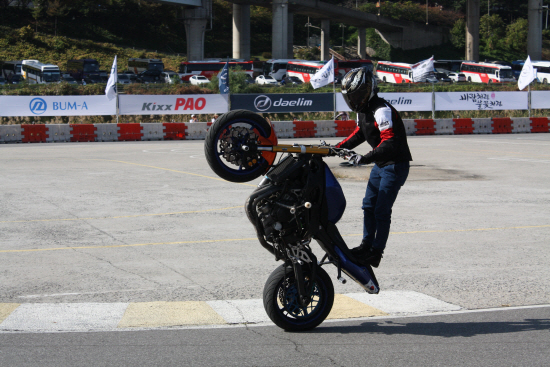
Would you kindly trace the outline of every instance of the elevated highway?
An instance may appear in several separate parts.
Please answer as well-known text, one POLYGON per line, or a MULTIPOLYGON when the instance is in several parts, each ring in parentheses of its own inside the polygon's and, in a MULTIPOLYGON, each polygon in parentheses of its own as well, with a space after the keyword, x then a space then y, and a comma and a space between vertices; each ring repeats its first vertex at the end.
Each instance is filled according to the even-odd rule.
POLYGON ((366 13, 353 9, 326 3, 318 0, 274 0, 270 1, 254 0, 225 0, 234 4, 233 45, 233 57, 242 58, 249 58, 249 36, 250 30, 248 17, 250 13, 249 6, 253 5, 271 8, 273 12, 273 30, 272 53, 274 58, 292 58, 292 44, 293 14, 302 14, 321 21, 321 57, 324 61, 330 58, 328 45, 330 36, 329 31, 330 23, 340 23, 357 27, 359 31, 358 49, 361 56, 365 58, 365 28, 375 28, 385 41, 394 47, 406 50, 441 44, 447 40, 449 32, 447 28, 408 21, 402 21, 366 13), (241 45, 236 50, 235 44, 241 45))
MULTIPOLYGON (((394 47, 406 50, 441 44, 447 40, 449 32, 447 28, 408 21, 402 21, 367 13, 317 0, 224 0, 233 4, 233 58, 250 59, 250 5, 271 8, 273 13, 272 54, 274 58, 293 58, 293 14, 302 14, 321 22, 321 59, 326 60, 330 59, 329 49, 330 27, 331 22, 354 26, 359 29, 358 46, 359 54, 364 58, 366 53, 365 28, 375 28, 385 41, 394 47)), ((185 25, 188 48, 187 53, 189 60, 199 60, 204 59, 204 36, 207 24, 212 16, 212 0, 152 0, 154 1, 182 6, 182 16, 185 25)))

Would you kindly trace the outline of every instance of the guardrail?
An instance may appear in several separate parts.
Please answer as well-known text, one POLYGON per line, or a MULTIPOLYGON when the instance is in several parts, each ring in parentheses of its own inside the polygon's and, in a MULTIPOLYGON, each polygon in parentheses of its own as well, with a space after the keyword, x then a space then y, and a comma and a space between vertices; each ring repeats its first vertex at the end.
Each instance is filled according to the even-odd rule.
MULTIPOLYGON (((166 140, 199 140, 204 139, 208 130, 212 123, 202 123, 139 123, 117 124, 72 124, 0 125, 0 143, 33 143, 66 142, 143 141, 166 140)), ((530 118, 495 118, 471 119, 467 118, 445 119, 409 119, 403 121, 408 135, 412 136, 435 135, 494 134, 529 133, 550 133, 550 120, 546 117, 532 117, 530 118)), ((345 137, 351 134, 357 127, 355 120, 340 121, 330 120, 321 121, 272 121, 274 131, 279 138, 312 138, 345 137)))

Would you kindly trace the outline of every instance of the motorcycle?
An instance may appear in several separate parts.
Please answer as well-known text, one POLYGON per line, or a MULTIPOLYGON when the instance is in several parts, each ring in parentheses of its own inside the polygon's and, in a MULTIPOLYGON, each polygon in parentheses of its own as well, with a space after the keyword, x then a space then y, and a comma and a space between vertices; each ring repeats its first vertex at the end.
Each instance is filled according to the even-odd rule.
POLYGON ((264 307, 270 319, 278 326, 287 331, 302 331, 314 328, 323 322, 331 311, 334 300, 334 286, 323 266, 330 264, 337 267, 337 278, 342 284, 346 283, 343 273, 355 281, 368 293, 375 294, 379 293, 379 286, 371 266, 360 265, 347 246, 336 226, 345 211, 346 201, 341 187, 322 157, 337 155, 343 158, 355 154, 349 150, 332 147, 323 143, 319 145, 279 145, 275 132, 268 121, 256 113, 245 110, 235 110, 220 116, 209 129, 205 142, 205 153, 209 166, 219 177, 232 182, 247 182, 264 175, 258 186, 245 202, 245 210, 248 218, 254 227, 260 244, 273 255, 276 261, 282 260, 283 264, 276 268, 266 281, 263 292, 264 307), (319 262, 310 246, 312 239, 316 241, 325 253, 319 262), (277 153, 283 154, 275 164, 277 153))

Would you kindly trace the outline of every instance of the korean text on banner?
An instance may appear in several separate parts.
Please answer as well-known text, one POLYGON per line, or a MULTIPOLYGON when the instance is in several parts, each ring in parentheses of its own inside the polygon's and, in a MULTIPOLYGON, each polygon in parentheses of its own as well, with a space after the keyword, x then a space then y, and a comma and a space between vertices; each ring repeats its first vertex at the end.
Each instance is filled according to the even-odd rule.
POLYGON ((519 92, 490 92, 441 92, 435 93, 435 106, 437 111, 455 111, 478 110, 524 110, 528 109, 528 97, 527 93, 519 92))
POLYGON ((537 78, 537 73, 533 66, 532 62, 531 64, 530 56, 528 56, 522 68, 521 74, 520 75, 518 79, 518 86, 519 90, 523 90, 526 87, 534 80, 537 78))
POLYGON ((119 109, 121 115, 158 115, 181 114, 206 114, 223 113, 228 112, 228 102, 223 95, 215 94, 201 94, 197 95, 119 95, 119 109))
MULTIPOLYGON (((379 97, 383 98, 391 104, 399 111, 432 111, 432 93, 426 92, 421 92, 419 93, 378 93, 379 97)), ((341 111, 351 111, 340 92, 336 96, 336 110, 341 111)))
POLYGON ((334 81, 334 57, 332 57, 330 61, 323 66, 310 80, 312 87, 316 89, 326 85, 334 81))
POLYGON ((111 70, 109 78, 106 86, 105 93, 108 99, 111 100, 115 98, 117 93, 116 89, 117 79, 117 56, 115 55, 114 61, 111 70))
POLYGON ((102 95, 94 95, 92 96, 5 96, 0 97, 0 116, 74 116, 97 115, 116 115, 116 100, 109 100, 102 95))

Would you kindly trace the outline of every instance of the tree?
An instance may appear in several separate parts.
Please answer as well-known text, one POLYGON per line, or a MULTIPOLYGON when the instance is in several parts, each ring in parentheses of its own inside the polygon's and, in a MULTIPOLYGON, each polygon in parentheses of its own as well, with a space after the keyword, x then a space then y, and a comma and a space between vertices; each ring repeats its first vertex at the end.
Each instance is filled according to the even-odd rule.
POLYGON ((526 52, 527 48, 528 24, 528 20, 524 18, 520 18, 511 24, 507 26, 506 31, 506 41, 509 46, 513 49, 526 52))
POLYGON ((492 50, 496 49, 501 41, 506 35, 506 26, 504 22, 501 17, 497 14, 490 15, 484 14, 480 19, 480 36, 482 41, 485 42, 487 49, 492 50))
POLYGON ((452 43, 455 47, 460 48, 464 48, 466 43, 465 39, 466 25, 465 21, 463 18, 459 18, 455 23, 453 27, 450 32, 451 40, 452 43))
POLYGON ((55 20, 54 35, 57 36, 57 17, 61 17, 66 15, 68 10, 65 4, 60 0, 49 0, 48 3, 47 14, 55 17, 55 20))
POLYGON ((41 19, 44 15, 46 7, 46 0, 35 0, 33 3, 33 8, 31 12, 33 19, 34 17, 35 23, 35 31, 37 31, 38 27, 39 19, 41 19))

